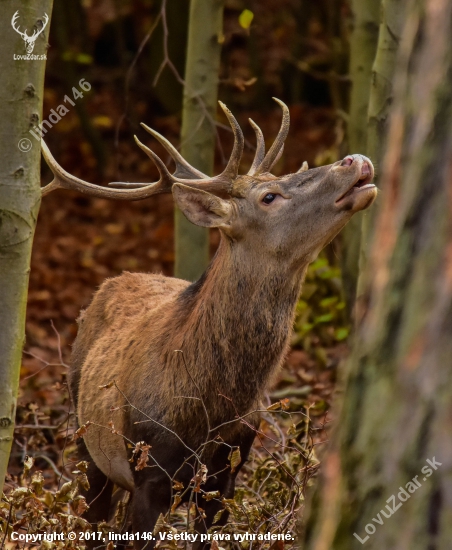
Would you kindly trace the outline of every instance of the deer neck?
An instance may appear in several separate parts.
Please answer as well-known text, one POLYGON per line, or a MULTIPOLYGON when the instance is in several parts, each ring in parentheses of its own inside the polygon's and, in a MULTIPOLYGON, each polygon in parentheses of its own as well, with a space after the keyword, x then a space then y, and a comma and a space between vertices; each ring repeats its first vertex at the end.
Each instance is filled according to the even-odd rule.
POLYGON ((293 323, 295 308, 307 265, 300 266, 296 269, 286 269, 278 260, 264 262, 257 251, 244 252, 242 248, 222 238, 218 252, 207 270, 199 281, 189 286, 179 297, 177 334, 183 334, 180 348, 184 354, 185 367, 196 377, 198 391, 202 391, 204 399, 217 402, 224 407, 227 400, 231 400, 233 409, 240 414, 249 411, 260 399, 275 371, 280 364, 286 351, 293 323))

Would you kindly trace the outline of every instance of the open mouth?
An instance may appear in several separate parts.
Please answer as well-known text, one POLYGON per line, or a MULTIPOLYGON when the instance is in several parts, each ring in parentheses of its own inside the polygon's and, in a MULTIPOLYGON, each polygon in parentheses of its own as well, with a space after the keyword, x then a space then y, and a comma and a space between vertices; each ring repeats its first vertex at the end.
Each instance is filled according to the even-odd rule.
POLYGON ((336 200, 336 204, 340 203, 343 199, 355 193, 365 189, 371 189, 376 187, 372 182, 373 176, 372 171, 368 163, 364 162, 361 169, 361 174, 359 178, 352 187, 347 190, 343 195, 336 200))
MULTIPOLYGON (((358 181, 352 188, 352 190, 355 188, 362 188, 371 183, 372 176, 369 174, 367 175, 362 175, 358 181)), ((374 184, 372 184, 370 185, 374 186, 374 184)))

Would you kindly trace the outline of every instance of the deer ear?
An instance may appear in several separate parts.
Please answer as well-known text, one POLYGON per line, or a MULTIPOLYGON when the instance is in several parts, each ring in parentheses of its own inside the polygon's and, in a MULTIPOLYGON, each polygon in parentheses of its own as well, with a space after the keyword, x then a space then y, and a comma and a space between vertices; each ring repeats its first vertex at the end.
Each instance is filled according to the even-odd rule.
POLYGON ((172 188, 173 197, 176 203, 187 219, 197 226, 208 227, 218 227, 224 225, 229 221, 231 214, 231 206, 229 202, 203 190, 192 188, 183 184, 175 183, 172 188))

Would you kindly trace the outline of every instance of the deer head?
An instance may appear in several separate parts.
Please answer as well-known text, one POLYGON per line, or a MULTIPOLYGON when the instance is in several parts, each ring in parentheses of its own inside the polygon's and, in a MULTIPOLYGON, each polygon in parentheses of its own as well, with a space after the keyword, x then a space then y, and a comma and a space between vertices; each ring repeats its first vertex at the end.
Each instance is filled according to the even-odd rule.
POLYGON ((243 249, 244 258, 263 253, 268 261, 285 262, 295 267, 310 260, 337 234, 355 212, 367 208, 375 199, 377 191, 372 182, 374 171, 371 161, 362 155, 350 155, 333 164, 309 170, 305 162, 298 172, 281 177, 274 176, 270 172, 282 153, 289 126, 289 110, 285 104, 276 99, 283 109, 282 125, 274 142, 266 154, 264 139, 260 128, 250 119, 257 138, 256 153, 251 167, 246 175, 239 175, 238 171, 244 144, 243 134, 235 118, 225 105, 220 104, 231 125, 234 136, 234 146, 228 163, 221 175, 209 177, 188 164, 174 147, 162 136, 146 126, 141 125, 162 144, 175 162, 176 170, 171 174, 161 159, 135 137, 137 144, 155 163, 160 173, 159 181, 147 184, 117 182, 109 183, 110 187, 102 187, 85 182, 65 172, 56 162, 43 141, 43 154, 56 179, 43 188, 43 195, 58 187, 75 189, 93 196, 124 200, 141 200, 154 194, 172 192, 176 203, 188 219, 197 226, 218 227, 226 239, 239 245, 243 249))
POLYGON ((19 34, 20 34, 25 42, 26 47, 26 51, 28 54, 32 53, 34 48, 35 42, 37 38, 44 30, 48 24, 49 18, 47 14, 45 14, 42 23, 42 28, 34 30, 33 35, 28 36, 27 31, 22 32, 19 30, 19 26, 17 26, 17 20, 19 17, 19 11, 16 11, 11 20, 11 24, 14 30, 19 34))

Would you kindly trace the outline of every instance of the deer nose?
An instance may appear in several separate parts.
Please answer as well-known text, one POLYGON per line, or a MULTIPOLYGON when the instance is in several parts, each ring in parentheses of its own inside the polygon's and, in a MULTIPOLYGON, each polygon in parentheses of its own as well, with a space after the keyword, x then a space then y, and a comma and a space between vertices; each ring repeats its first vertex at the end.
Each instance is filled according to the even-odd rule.
POLYGON ((371 175, 371 170, 368 162, 366 161, 364 161, 361 170, 361 174, 362 176, 366 176, 371 175))
POLYGON ((344 158, 341 163, 341 166, 351 166, 354 160, 352 156, 348 156, 344 158))
MULTIPOLYGON (((366 177, 372 174, 372 169, 371 171, 370 165, 367 158, 363 156, 363 161, 361 169, 361 175, 362 177, 366 177)), ((341 163, 341 166, 350 166, 353 164, 354 160, 354 156, 350 155, 349 155, 343 159, 341 163)), ((362 155, 357 155, 360 156, 362 155)))

